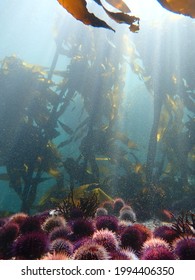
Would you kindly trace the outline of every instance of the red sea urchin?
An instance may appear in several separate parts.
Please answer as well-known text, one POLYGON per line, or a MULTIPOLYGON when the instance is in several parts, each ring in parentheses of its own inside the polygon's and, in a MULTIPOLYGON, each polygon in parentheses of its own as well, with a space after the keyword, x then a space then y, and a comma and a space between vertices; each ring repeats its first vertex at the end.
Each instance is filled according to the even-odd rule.
POLYGON ((39 259, 46 253, 47 253, 49 249, 49 245, 48 238, 46 234, 41 232, 31 232, 33 233, 29 233, 19 236, 16 240, 13 245, 13 254, 16 259, 28 260, 39 259))
POLYGON ((153 235, 152 231, 147 227, 145 225, 138 223, 137 223, 133 225, 133 227, 139 230, 142 236, 142 239, 143 243, 147 240, 151 239, 153 235))

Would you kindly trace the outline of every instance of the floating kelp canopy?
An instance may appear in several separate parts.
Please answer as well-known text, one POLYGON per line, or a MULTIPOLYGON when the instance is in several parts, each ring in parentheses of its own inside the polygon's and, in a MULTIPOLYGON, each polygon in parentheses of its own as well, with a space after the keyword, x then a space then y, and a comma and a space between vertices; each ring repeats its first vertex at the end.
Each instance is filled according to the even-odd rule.
POLYGON ((171 39, 179 39, 177 49, 174 42, 170 42, 170 29, 175 30, 178 22, 166 17, 166 26, 143 21, 143 25, 139 26, 143 18, 130 15, 131 5, 127 6, 123 1, 105 1, 118 11, 108 10, 103 1, 93 1, 93 7, 98 6, 103 13, 96 16, 89 11, 86 1, 64 1, 59 1, 61 14, 53 28, 56 34, 51 38, 55 48, 46 68, 13 55, 2 57, 0 73, 1 88, 0 93, 0 126, 2 133, 0 137, 0 156, 2 169, 0 176, 1 182, 8 182, 10 190, 15 192, 20 204, 19 210, 32 213, 53 208, 69 196, 75 202, 94 194, 99 204, 106 200, 112 201, 113 197, 122 197, 134 205, 137 215, 143 219, 156 215, 160 216, 163 209, 177 210, 183 208, 187 210, 193 208, 194 186, 194 160, 195 144, 194 139, 195 123, 194 114, 195 110, 194 99, 195 86, 193 77, 194 59, 193 45, 195 36, 188 36, 189 31, 194 35, 193 24, 180 20, 178 33, 181 37, 171 34, 171 39), (128 24, 124 30, 120 25, 122 21, 128 24), (70 13, 71 21, 66 20, 70 13))
POLYGON ((193 0, 187 0, 189 1, 181 0, 157 0, 161 5, 172 12, 189 16, 193 18, 195 17, 195 4, 193 0))

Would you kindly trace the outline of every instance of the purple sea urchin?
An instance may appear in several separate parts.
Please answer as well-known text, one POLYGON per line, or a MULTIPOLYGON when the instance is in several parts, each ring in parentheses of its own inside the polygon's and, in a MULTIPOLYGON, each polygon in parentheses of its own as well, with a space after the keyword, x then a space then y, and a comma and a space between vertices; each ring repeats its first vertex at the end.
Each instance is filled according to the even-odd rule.
POLYGON ((96 209, 95 216, 96 217, 108 215, 108 211, 103 207, 100 207, 96 209))
POLYGON ((110 252, 110 259, 113 260, 138 260, 138 258, 134 252, 129 250, 119 249, 121 250, 115 250, 117 251, 110 252))
POLYGON ((50 244, 50 252, 61 253, 63 253, 69 256, 71 256, 73 252, 73 246, 70 241, 60 238, 59 238, 55 240, 50 244))
POLYGON ((124 221, 119 221, 118 225, 118 229, 117 234, 120 235, 121 235, 121 234, 124 230, 125 229, 129 226, 132 225, 124 221))
POLYGON ((19 225, 13 222, 9 222, 3 226, 0 230, 0 259, 7 259, 11 258, 12 255, 11 248, 13 242, 17 237, 19 233, 19 225))
POLYGON ((172 251, 168 243, 162 239, 158 238, 151 238, 144 243, 141 252, 141 257, 139 257, 143 260, 172 260, 176 259, 175 255, 172 251))
POLYGON ((72 210, 71 208, 70 214, 70 218, 71 220, 78 219, 79 217, 79 219, 84 217, 83 211, 80 209, 76 207, 75 206, 72 210))
POLYGON ((20 230, 22 234, 29 233, 35 231, 40 231, 41 229, 41 225, 39 219, 35 217, 27 217, 23 222, 22 224, 21 222, 20 230))
POLYGON ((125 206, 125 203, 123 199, 121 198, 117 198, 114 200, 113 207, 113 213, 116 215, 118 215, 120 210, 125 206))
POLYGON ((93 235, 92 240, 100 245, 104 246, 104 247, 108 252, 113 251, 115 251, 118 247, 118 242, 115 233, 112 232, 112 231, 105 229, 106 230, 102 230, 96 231, 93 235))
POLYGON ((144 243, 142 249, 142 250, 146 250, 152 248, 161 248, 161 247, 169 249, 170 247, 168 243, 164 240, 160 238, 152 238, 150 239, 145 242, 144 243))
POLYGON ((50 232, 55 228, 63 226, 65 226, 66 222, 64 218, 59 216, 55 217, 54 215, 54 217, 50 217, 46 219, 44 223, 42 225, 42 229, 47 232, 49 233, 50 232))
POLYGON ((179 237, 179 235, 175 230, 168 226, 164 225, 162 226, 160 226, 155 229, 153 233, 154 235, 154 237, 158 237, 166 241, 170 244, 172 244, 173 241, 178 237, 179 237))
POLYGON ((49 253, 41 258, 41 260, 69 260, 69 255, 68 257, 65 253, 61 252, 56 253, 54 252, 53 254, 49 253))
POLYGON ((123 211, 129 210, 133 210, 131 206, 126 204, 120 209, 119 214, 123 211))
POLYGON ((91 242, 90 242, 86 244, 82 246, 81 246, 77 249, 73 255, 73 259, 78 260, 104 260, 109 259, 109 256, 105 248, 102 246, 98 244, 91 242))
POLYGON ((32 216, 36 218, 41 222, 39 223, 43 224, 44 223, 46 219, 50 217, 50 215, 49 211, 43 211, 45 212, 38 213, 32 216))
POLYGON ((25 234, 18 237, 14 243, 13 248, 13 255, 14 255, 16 259, 28 260, 39 259, 46 253, 48 252, 49 248, 49 244, 48 239, 45 233, 39 232, 33 232, 31 233, 25 234))
POLYGON ((175 260, 176 258, 174 254, 170 249, 164 247, 160 247, 158 248, 156 247, 150 248, 142 252, 140 260, 175 260))
POLYGON ((136 222, 136 216, 133 210, 131 209, 125 209, 121 211, 120 212, 119 220, 121 220, 133 223, 136 222))
POLYGON ((105 201, 101 206, 106 209, 109 215, 112 214, 113 214, 113 201, 105 201))
POLYGON ((0 218, 0 228, 4 226, 7 221, 5 218, 0 218))
POLYGON ((108 216, 101 216, 96 218, 96 228, 99 230, 103 229, 107 229, 113 231, 113 232, 117 232, 118 228, 118 219, 114 216, 106 215, 108 216))
POLYGON ((133 226, 128 226, 121 234, 120 240, 121 242, 121 247, 127 249, 125 248, 129 248, 135 251, 135 252, 139 252, 143 244, 143 240, 142 233, 141 234, 140 230, 133 226))
POLYGON ((15 240, 19 233, 19 228, 18 224, 17 224, 14 222, 10 222, 6 224, 0 229, 0 248, 1 248, 7 244, 13 242, 15 240))
POLYGON ((75 251, 80 247, 84 245, 90 243, 88 242, 92 242, 92 237, 87 236, 89 237, 84 237, 79 239, 75 242, 73 243, 74 247, 74 251, 75 251))
POLYGON ((29 218, 28 214, 21 212, 14 214, 11 216, 10 215, 10 220, 8 221, 13 222, 14 222, 18 224, 20 226, 24 221, 28 216, 29 218))
POLYGON ((66 226, 62 226, 54 228, 50 233, 49 236, 50 241, 53 241, 58 238, 62 238, 66 239, 71 232, 71 230, 69 226, 67 224, 66 226))
POLYGON ((180 238, 176 239, 174 243, 173 242, 174 253, 178 256, 180 260, 195 260, 195 237, 193 236, 187 236, 184 238, 180 238))
POLYGON ((74 220, 72 224, 72 230, 74 235, 76 239, 83 237, 90 236, 94 234, 95 228, 92 221, 87 219, 76 219, 78 220, 74 220))

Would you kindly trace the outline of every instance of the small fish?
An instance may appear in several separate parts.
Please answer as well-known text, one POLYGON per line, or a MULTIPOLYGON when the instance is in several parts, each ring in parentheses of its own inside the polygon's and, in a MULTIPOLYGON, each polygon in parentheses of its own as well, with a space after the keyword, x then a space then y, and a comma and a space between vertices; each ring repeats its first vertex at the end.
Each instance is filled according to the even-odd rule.
POLYGON ((172 75, 172 80, 174 84, 177 84, 178 80, 175 74, 172 75))
POLYGON ((24 167, 24 171, 27 173, 29 168, 28 168, 27 164, 24 164, 23 167, 24 167))
POLYGON ((108 157, 96 157, 96 160, 99 161, 110 161, 112 159, 108 157))
POLYGON ((49 174, 54 177, 58 177, 62 174, 56 169, 50 168, 48 171, 49 174))
POLYGON ((137 143, 136 145, 133 141, 129 140, 127 143, 128 148, 133 149, 137 149, 137 143))
POLYGON ((157 133, 156 138, 157 142, 160 142, 162 139, 165 133, 166 129, 165 127, 163 128, 159 128, 158 132, 157 133))
POLYGON ((174 216, 172 212, 168 210, 164 209, 162 211, 165 216, 171 220, 174 216))
POLYGON ((143 171, 143 165, 141 163, 137 163, 134 167, 135 174, 136 173, 141 173, 139 172, 143 171))

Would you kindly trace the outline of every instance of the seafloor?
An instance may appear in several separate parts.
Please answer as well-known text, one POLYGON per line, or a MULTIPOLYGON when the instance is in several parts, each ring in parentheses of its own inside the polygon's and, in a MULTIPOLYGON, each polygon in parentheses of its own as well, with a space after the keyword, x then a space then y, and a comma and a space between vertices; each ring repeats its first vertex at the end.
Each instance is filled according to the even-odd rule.
POLYGON ((33 215, 29 215, 25 213, 17 213, 5 218, 0 218, 0 259, 33 260, 102 260, 106 259, 111 260, 195 260, 195 244, 194 213, 189 213, 177 218, 170 215, 170 222, 163 222, 151 220, 147 222, 142 223, 136 220, 136 214, 130 205, 126 205, 122 199, 118 198, 112 203, 107 203, 96 209, 94 217, 88 217, 79 209, 75 208, 71 210, 67 219, 58 211, 45 211, 41 213, 33 215))

